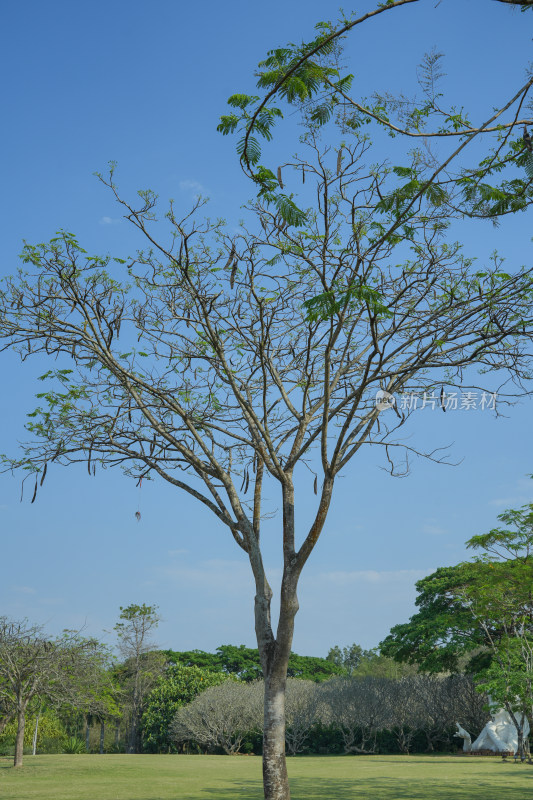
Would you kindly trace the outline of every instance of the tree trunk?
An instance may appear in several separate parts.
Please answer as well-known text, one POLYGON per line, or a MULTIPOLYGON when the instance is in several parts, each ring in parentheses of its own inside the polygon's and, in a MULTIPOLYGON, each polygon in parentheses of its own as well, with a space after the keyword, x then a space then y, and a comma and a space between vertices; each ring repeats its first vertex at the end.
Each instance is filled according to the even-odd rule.
POLYGON ((115 726, 115 739, 114 737, 115 746, 118 748, 120 741, 120 724, 118 721, 115 726))
POLYGON ((38 732, 38 728, 40 716, 40 713, 38 713, 36 718, 34 731, 32 745, 32 755, 36 756, 36 749, 38 732))
POLYGON ((100 728, 100 736, 99 749, 99 753, 102 754, 104 753, 104 747, 105 725, 105 721, 101 719, 100 728))
POLYGON ((22 767, 23 763, 24 734, 25 728, 25 707, 23 707, 18 709, 17 718, 17 729, 15 745, 14 763, 14 767, 22 767))
POLYGON ((89 752, 90 750, 90 726, 89 717, 87 717, 86 720, 85 742, 86 751, 89 752))
POLYGON ((263 771, 264 793, 265 800, 290 800, 290 791, 286 766, 285 745, 285 703, 286 673, 287 667, 285 667, 285 677, 278 675, 265 679, 265 698, 263 744, 263 771))
POLYGON ((136 752, 137 726, 136 711, 134 707, 132 710, 132 717, 129 735, 129 740, 128 744, 127 753, 132 754, 136 752))

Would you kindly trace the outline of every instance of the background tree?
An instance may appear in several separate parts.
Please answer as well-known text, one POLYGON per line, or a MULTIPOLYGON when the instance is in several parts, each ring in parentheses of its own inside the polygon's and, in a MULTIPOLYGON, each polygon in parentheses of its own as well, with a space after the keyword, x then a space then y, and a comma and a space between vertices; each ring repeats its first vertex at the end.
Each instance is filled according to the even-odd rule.
POLYGON ((528 504, 517 510, 507 510, 497 518, 507 526, 496 528, 485 534, 472 537, 467 543, 469 547, 484 551, 475 561, 482 571, 477 580, 464 586, 461 591, 462 598, 485 637, 491 657, 491 663, 478 674, 480 688, 489 693, 494 703, 508 711, 517 730, 518 738, 518 751, 523 760, 525 755, 524 721, 527 716, 533 719, 533 675, 532 664, 533 642, 533 504, 528 504))
POLYGON ((328 723, 332 723, 341 731, 345 753, 376 753, 378 731, 384 728, 392 727, 390 705, 389 687, 390 681, 368 677, 363 679, 343 678, 334 678, 320 687, 320 700, 327 710, 323 719, 328 723))
POLYGON ((329 650, 327 659, 333 663, 349 677, 361 677, 368 676, 398 679, 416 672, 416 667, 410 667, 380 653, 379 648, 365 650, 359 645, 355 643, 350 646, 342 648, 335 646, 329 650))
MULTIPOLYGON (((198 650, 180 652, 169 650, 164 652, 169 661, 183 664, 187 666, 196 666, 213 671, 221 671, 228 675, 233 675, 244 681, 253 681, 263 678, 260 655, 258 648, 248 648, 243 645, 238 646, 230 645, 221 645, 214 654, 198 650)), ((333 675, 342 673, 342 669, 329 660, 320 657, 304 656, 291 652, 288 662, 287 675, 291 677, 317 681, 326 680, 333 675)))
POLYGON ((0 616, 0 691, 5 702, 14 710, 17 722, 14 762, 15 767, 22 766, 26 716, 30 703, 36 698, 45 699, 52 704, 59 704, 68 700, 72 703, 80 702, 82 697, 91 697, 95 682, 94 678, 103 660, 107 659, 107 651, 95 639, 85 639, 75 632, 67 631, 61 636, 51 639, 47 638, 41 626, 31 624, 26 621, 18 622, 0 616))
POLYGON ((174 741, 178 744, 192 740, 211 751, 219 748, 228 755, 239 753, 245 738, 249 733, 261 730, 264 691, 260 681, 250 683, 227 680, 220 685, 209 688, 188 705, 178 709, 171 730, 174 741))
POLYGON ((286 745, 290 755, 295 755, 303 751, 313 724, 317 721, 319 710, 319 693, 315 681, 289 678, 287 684, 286 707, 286 745))
POLYGON ((192 702, 196 696, 210 687, 223 683, 229 677, 219 672, 215 672, 195 666, 186 666, 170 663, 166 667, 147 697, 141 722, 143 751, 152 752, 170 752, 174 746, 170 732, 173 720, 179 708, 192 702))
POLYGON ((120 607, 120 621, 113 627, 117 634, 119 651, 125 660, 118 670, 123 690, 126 694, 129 716, 129 727, 127 752, 134 753, 140 750, 140 735, 139 727, 144 708, 144 701, 163 671, 165 660, 163 654, 157 651, 152 640, 152 633, 158 625, 160 618, 157 613, 157 606, 152 606, 132 604, 127 607, 120 607))
POLYGON ((394 627, 381 646, 382 651, 398 660, 419 664, 422 670, 437 671, 443 667, 458 670, 462 656, 473 655, 464 667, 474 672, 480 690, 487 692, 498 707, 503 707, 510 713, 518 733, 519 751, 523 757, 523 722, 525 717, 533 714, 533 677, 531 655, 533 648, 533 504, 527 504, 520 509, 505 511, 497 518, 507 526, 496 528, 485 534, 472 537, 467 543, 468 547, 484 551, 472 562, 465 562, 451 568, 443 568, 417 583, 419 612, 407 623, 394 627))
POLYGON ((337 645, 330 649, 326 658, 337 666, 343 669, 348 676, 352 676, 360 664, 363 658, 367 656, 370 651, 365 650, 359 645, 353 642, 352 646, 341 648, 337 645))

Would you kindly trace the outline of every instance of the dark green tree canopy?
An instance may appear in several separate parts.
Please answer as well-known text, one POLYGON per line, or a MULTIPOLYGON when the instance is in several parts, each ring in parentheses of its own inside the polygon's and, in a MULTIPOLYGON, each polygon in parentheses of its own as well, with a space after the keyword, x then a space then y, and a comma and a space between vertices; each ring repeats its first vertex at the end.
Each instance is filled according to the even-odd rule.
POLYGON ((473 536, 467 543, 467 547, 483 551, 473 561, 439 569, 431 575, 417 582, 418 595, 416 603, 420 610, 407 622, 394 627, 381 645, 381 652, 400 661, 419 664, 421 670, 433 672, 456 671, 467 655, 474 656, 465 667, 475 672, 486 667, 502 642, 528 631, 533 634, 533 504, 528 504, 519 509, 504 511, 498 518, 506 527, 495 528, 485 534, 473 536))
MULTIPOLYGON (((235 676, 247 682, 263 678, 260 658, 258 649, 232 645, 222 645, 213 653, 208 653, 200 650, 186 651, 176 651, 168 650, 164 652, 170 662, 187 666, 194 666, 235 676)), ((287 677, 300 678, 317 682, 325 680, 334 675, 344 674, 343 668, 330 660, 319 657, 301 656, 295 653, 290 653, 287 677)))

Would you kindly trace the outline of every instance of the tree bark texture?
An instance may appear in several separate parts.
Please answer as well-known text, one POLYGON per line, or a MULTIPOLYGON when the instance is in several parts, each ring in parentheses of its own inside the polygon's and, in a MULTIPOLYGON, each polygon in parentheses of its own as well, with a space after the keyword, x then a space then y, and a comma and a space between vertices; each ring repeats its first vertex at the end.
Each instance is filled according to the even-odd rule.
POLYGON ((25 730, 25 708, 19 708, 17 716, 17 729, 15 745, 14 763, 14 767, 21 767, 23 763, 24 734, 25 730))

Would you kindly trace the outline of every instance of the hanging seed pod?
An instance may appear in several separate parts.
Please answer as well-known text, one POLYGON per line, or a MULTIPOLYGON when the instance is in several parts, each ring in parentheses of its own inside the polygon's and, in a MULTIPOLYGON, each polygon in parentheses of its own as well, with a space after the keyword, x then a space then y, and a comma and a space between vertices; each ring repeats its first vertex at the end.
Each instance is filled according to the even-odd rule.
POLYGON ((156 442, 156 437, 154 433, 153 439, 150 445, 149 455, 152 456, 152 455, 154 451, 156 442))
POLYGON ((186 327, 189 328, 190 326, 190 310, 188 310, 186 316, 186 327))
POLYGON ((282 175, 281 166, 279 166, 277 170, 277 178, 280 188, 283 189, 284 187, 284 185, 282 179, 282 175))
POLYGON ((91 461, 92 447, 92 443, 90 447, 89 446, 88 460, 87 465, 88 473, 90 476, 91 472, 91 461))
POLYGON ((233 243, 232 246, 227 262, 224 267, 224 269, 225 269, 229 268, 233 261, 235 256, 235 246, 233 243))
POLYGON ((341 171, 342 163, 342 154, 343 148, 342 145, 338 152, 337 161, 337 176, 339 176, 341 171))
POLYGON ((255 475, 256 472, 256 465, 257 455, 255 452, 253 457, 252 464, 252 470, 255 475))
POLYGON ((31 502, 33 504, 36 498, 38 486, 38 481, 36 477, 34 492, 33 495, 31 502))
POLYGON ((302 166, 302 184, 305 184, 305 170, 302 166))
POLYGON ((314 481, 314 494, 317 495, 318 489, 317 480, 317 476, 315 476, 314 481))
POLYGON ((243 491, 246 481, 246 471, 243 476, 243 478, 240 489, 241 493, 243 491))
POLYGON ((238 264, 238 260, 236 258, 235 260, 232 269, 230 277, 230 287, 232 290, 234 286, 234 282, 238 264))
POLYGON ((24 485, 24 479, 21 484, 21 492, 20 501, 21 503, 23 499, 24 485))
POLYGON ((95 476, 96 470, 96 466, 93 462, 92 471, 93 477, 95 476))
POLYGON ((245 494, 247 494, 249 486, 249 472, 247 468, 246 473, 246 481, 244 491, 245 494))

